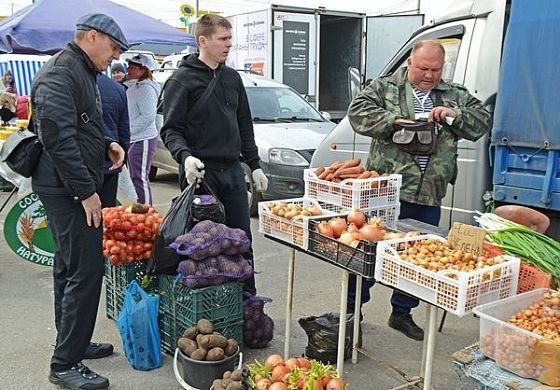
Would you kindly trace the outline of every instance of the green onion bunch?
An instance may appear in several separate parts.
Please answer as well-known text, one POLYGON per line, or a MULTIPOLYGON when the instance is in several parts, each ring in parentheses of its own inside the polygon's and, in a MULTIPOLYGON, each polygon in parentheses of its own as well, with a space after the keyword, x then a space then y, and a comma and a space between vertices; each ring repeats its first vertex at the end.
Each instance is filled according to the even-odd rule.
POLYGON ((519 257, 543 271, 551 274, 557 284, 560 284, 560 242, 553 239, 526 226, 513 222, 491 213, 484 213, 474 219, 485 229, 493 244, 500 247, 508 254, 519 257))

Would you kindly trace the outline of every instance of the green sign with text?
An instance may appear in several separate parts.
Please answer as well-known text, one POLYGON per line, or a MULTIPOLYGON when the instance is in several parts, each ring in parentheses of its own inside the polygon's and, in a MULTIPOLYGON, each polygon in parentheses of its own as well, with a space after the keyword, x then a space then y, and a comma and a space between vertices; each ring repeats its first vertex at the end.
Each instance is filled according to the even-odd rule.
POLYGON ((17 255, 26 260, 40 265, 53 266, 55 246, 51 231, 47 224, 47 219, 44 207, 37 194, 32 193, 18 201, 12 208, 7 215, 4 225, 4 237, 9 246, 17 255))

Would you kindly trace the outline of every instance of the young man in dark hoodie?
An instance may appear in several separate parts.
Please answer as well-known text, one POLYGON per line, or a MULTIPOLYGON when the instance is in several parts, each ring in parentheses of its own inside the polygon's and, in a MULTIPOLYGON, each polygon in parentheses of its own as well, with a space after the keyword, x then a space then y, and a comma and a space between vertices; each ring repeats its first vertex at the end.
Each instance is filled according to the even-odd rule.
MULTIPOLYGON (((240 155, 252 171, 252 177, 257 191, 264 192, 269 182, 260 167, 258 151, 254 138, 252 118, 245 89, 240 75, 233 69, 224 64, 232 44, 231 23, 222 16, 209 14, 203 16, 198 20, 195 33, 200 52, 187 56, 169 79, 164 93, 163 104, 164 123, 161 130, 161 138, 179 165, 179 180, 182 189, 194 181, 204 179, 225 207, 227 226, 244 230, 251 240, 250 221, 245 177, 240 161, 240 155), (207 101, 190 116, 189 111, 201 97, 213 78, 217 78, 217 82, 207 101)), ((244 281, 244 290, 256 295, 254 278, 244 281)), ((253 265, 253 256, 251 250, 247 257, 253 265)))

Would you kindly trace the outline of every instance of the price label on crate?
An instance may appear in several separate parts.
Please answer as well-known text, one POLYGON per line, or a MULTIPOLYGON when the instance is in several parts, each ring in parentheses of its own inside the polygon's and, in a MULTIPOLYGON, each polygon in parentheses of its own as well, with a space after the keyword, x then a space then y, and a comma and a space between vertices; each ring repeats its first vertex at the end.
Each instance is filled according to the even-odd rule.
POLYGON ((485 229, 480 228, 465 224, 455 222, 448 236, 448 240, 451 244, 453 249, 457 249, 467 253, 471 253, 477 256, 481 255, 486 233, 485 229))

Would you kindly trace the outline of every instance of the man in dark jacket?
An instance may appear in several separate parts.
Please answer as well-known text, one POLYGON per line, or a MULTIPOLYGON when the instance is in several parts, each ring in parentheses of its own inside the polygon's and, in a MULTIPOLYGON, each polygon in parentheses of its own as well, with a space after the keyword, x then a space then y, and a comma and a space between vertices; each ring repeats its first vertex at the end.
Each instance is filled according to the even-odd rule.
MULTIPOLYGON (((117 141, 124 150, 128 152, 130 141, 130 132, 128 111, 125 87, 101 73, 97 75, 97 83, 102 103, 104 127, 104 131, 105 137, 117 141)), ((115 206, 118 186, 118 175, 122 169, 110 170, 111 163, 106 161, 104 167, 104 177, 102 189, 100 193, 100 197, 103 208, 115 206)))
MULTIPOLYGON (((246 183, 240 160, 240 154, 251 170, 256 191, 262 192, 266 190, 268 181, 259 164, 258 150, 255 144, 252 119, 244 86, 238 73, 224 64, 232 44, 231 25, 226 18, 216 15, 209 14, 201 17, 197 23, 195 34, 199 45, 200 54, 191 54, 182 61, 177 71, 170 77, 164 93, 163 110, 164 124, 161 130, 161 137, 174 158, 179 164, 179 176, 181 188, 203 178, 224 205, 226 213, 226 224, 230 227, 243 229, 251 240, 250 221, 246 183), (218 78, 216 85, 206 102, 198 106, 195 113, 189 113, 214 78, 218 78)), ((256 294, 254 278, 245 281, 244 287, 245 291, 256 294)), ((252 251, 247 257, 253 263, 252 251)))
POLYGON ((121 30, 112 18, 102 14, 88 14, 78 20, 74 40, 45 64, 35 77, 31 93, 34 125, 44 149, 37 167, 32 177, 32 187, 43 203, 56 246, 53 270, 54 282, 55 323, 57 331, 56 346, 51 360, 49 380, 53 383, 72 389, 103 389, 109 386, 108 379, 98 375, 81 363, 82 359, 104 357, 114 352, 111 344, 91 344, 98 307, 104 269, 102 250, 102 216, 99 195, 103 181, 103 164, 108 158, 112 163, 111 169, 119 169, 124 162, 125 152, 118 143, 104 137, 101 103, 96 83, 97 74, 108 67, 113 59, 118 59, 122 51, 129 47, 121 30))

